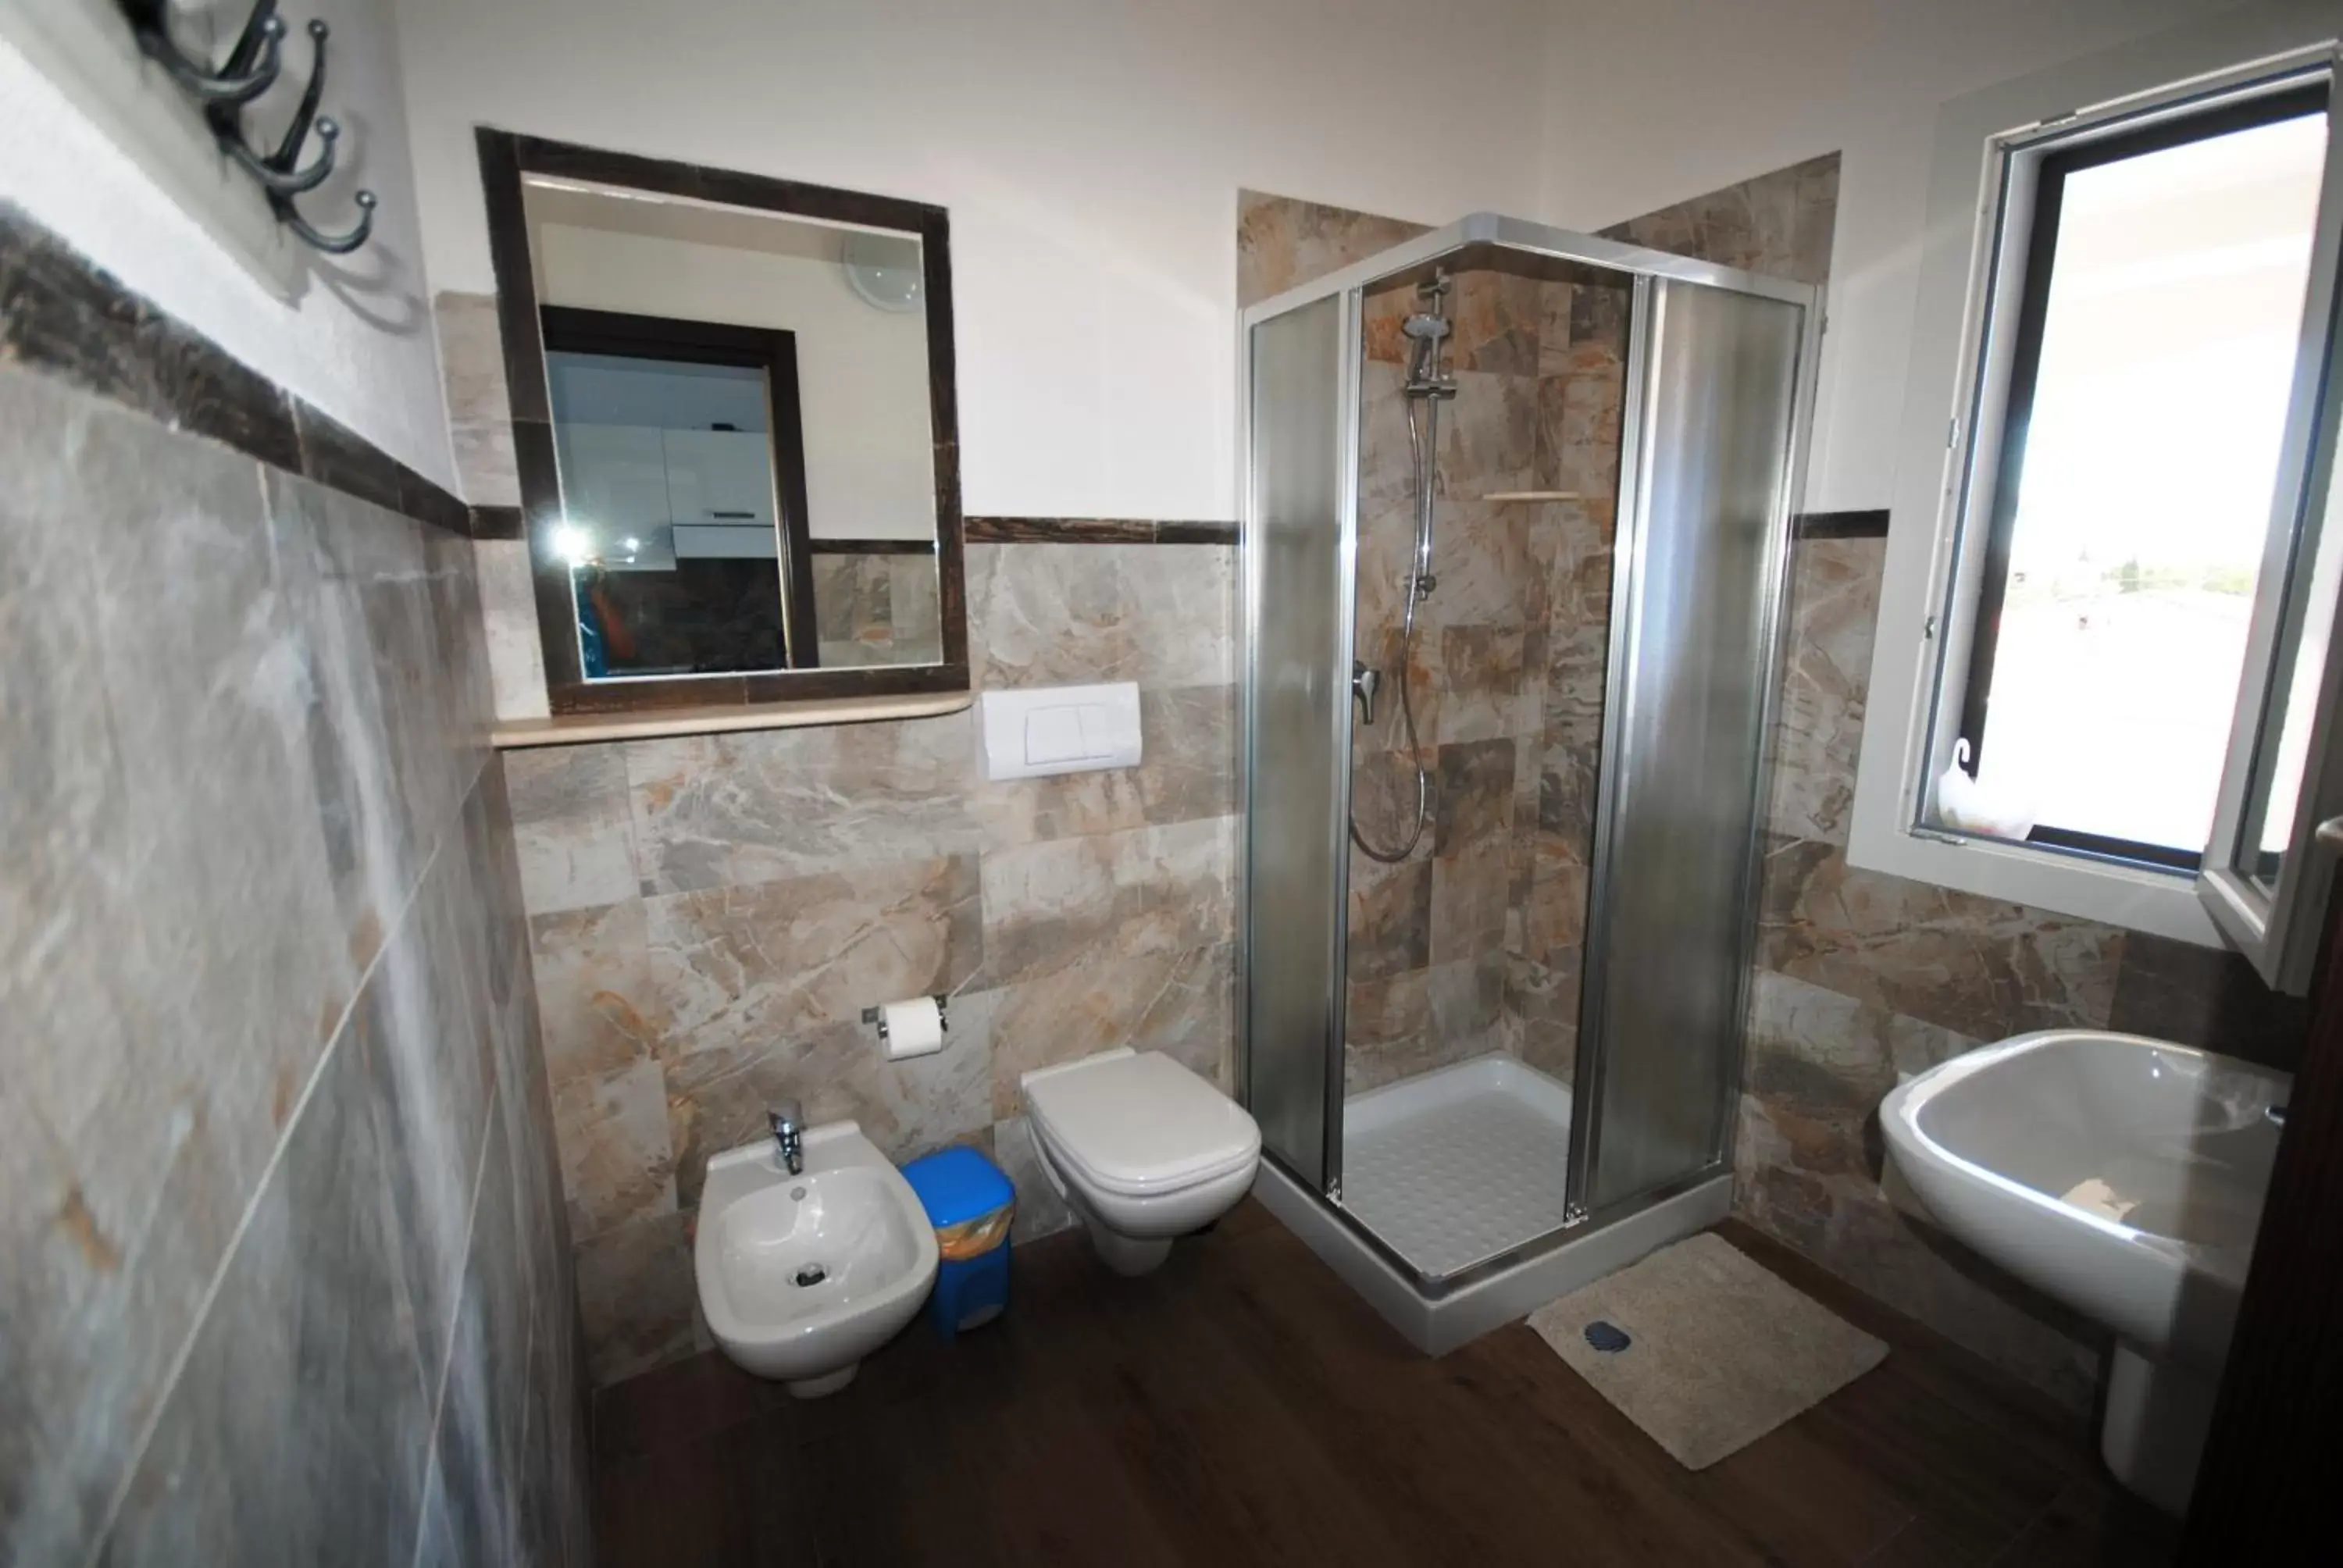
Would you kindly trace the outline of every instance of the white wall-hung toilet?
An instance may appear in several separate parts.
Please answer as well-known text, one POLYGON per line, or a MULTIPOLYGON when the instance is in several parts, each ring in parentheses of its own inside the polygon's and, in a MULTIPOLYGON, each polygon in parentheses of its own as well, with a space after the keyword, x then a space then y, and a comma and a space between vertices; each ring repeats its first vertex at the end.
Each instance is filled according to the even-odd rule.
POLYGON ((1083 1225, 1100 1259, 1118 1274, 1141 1275, 1163 1262, 1174 1238, 1200 1229, 1233 1207, 1250 1189, 1257 1169, 1261 1142, 1258 1128, 1248 1113, 1208 1082, 1167 1055, 1121 1049, 1028 1073, 1021 1080, 1034 1141, 1047 1177, 1083 1225))
POLYGON ((1897 1087, 1882 1104, 1882 1128, 1899 1172, 1947 1231, 2030 1284, 2115 1332, 2117 1342, 2101 1437, 2102 1457, 2127 1488, 2175 1515, 2186 1513, 2245 1280, 2291 1080, 2237 1060, 2137 1036, 2067 1029, 2031 1033, 1961 1055, 1897 1087))

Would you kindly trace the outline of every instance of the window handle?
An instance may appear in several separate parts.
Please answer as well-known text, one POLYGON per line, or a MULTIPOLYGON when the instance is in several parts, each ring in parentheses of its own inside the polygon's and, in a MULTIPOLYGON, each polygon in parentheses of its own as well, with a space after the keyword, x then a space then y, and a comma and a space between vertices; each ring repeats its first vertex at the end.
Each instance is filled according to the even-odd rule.
POLYGON ((2343 815, 2321 822, 2314 831, 2314 839, 2318 846, 2332 851, 2343 852, 2343 815))

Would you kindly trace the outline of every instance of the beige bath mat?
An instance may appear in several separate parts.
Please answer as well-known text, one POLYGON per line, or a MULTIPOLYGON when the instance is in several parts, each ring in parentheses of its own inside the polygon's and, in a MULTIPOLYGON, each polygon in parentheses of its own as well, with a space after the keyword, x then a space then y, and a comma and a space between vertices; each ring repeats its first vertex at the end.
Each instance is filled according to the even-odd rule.
POLYGON ((1689 1470, 1702 1470, 1766 1433, 1878 1364, 1887 1345, 1853 1327, 1714 1234, 1704 1233, 1677 1243, 1534 1312, 1527 1322, 1571 1367, 1689 1470))

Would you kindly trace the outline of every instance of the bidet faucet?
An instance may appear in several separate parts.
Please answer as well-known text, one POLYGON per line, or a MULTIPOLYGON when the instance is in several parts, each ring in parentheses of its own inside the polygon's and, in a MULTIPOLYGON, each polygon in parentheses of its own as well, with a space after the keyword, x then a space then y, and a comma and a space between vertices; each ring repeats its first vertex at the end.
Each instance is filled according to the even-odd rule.
POLYGON ((802 1173, 802 1152, 803 1112, 799 1101, 791 1098, 769 1108, 769 1121, 780 1161, 790 1175, 802 1173))

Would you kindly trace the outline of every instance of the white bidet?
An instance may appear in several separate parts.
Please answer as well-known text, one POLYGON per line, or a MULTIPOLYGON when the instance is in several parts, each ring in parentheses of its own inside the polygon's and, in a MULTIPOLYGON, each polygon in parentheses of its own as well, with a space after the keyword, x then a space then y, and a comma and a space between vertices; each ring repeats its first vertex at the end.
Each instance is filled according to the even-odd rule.
POLYGON ((701 1305, 712 1333, 727 1355, 753 1374, 785 1381, 793 1395, 813 1399, 850 1383, 861 1358, 886 1342, 916 1315, 938 1271, 938 1245, 920 1202, 903 1176, 850 1121, 814 1128, 803 1135, 801 1171, 789 1173, 770 1140, 737 1148, 709 1160, 695 1243, 695 1275, 701 1305))

